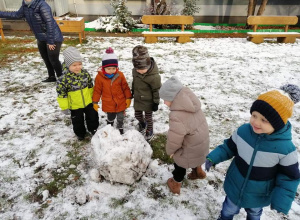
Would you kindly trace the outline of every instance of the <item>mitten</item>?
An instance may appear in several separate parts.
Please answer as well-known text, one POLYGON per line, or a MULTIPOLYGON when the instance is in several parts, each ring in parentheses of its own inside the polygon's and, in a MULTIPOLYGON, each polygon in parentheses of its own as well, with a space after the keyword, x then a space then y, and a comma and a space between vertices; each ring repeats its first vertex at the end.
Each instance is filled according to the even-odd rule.
POLYGON ((126 99, 126 108, 130 107, 131 101, 131 99, 126 99))
POLYGON ((157 111, 158 109, 158 104, 154 103, 152 106, 152 111, 157 111))
POLYGON ((93 103, 93 106, 94 110, 98 112, 99 106, 97 103, 93 103))
POLYGON ((68 109, 64 110, 62 110, 62 113, 66 115, 70 115, 70 110, 68 109))
POLYGON ((211 159, 207 158, 205 164, 205 169, 208 173, 211 167, 212 165, 213 167, 213 163, 211 159))

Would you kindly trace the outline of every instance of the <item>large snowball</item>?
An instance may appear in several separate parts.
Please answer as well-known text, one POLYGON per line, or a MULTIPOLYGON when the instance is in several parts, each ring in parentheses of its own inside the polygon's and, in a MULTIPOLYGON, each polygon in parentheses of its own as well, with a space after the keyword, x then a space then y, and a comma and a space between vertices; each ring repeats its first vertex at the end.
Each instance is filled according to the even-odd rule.
POLYGON ((108 125, 103 128, 97 131, 93 137, 91 141, 92 148, 91 153, 92 157, 96 163, 98 167, 100 173, 104 178, 113 182, 117 182, 131 185, 136 181, 140 179, 143 174, 146 170, 148 166, 151 161, 151 157, 153 152, 149 144, 139 132, 135 130, 130 130, 121 135, 118 130, 109 125, 108 125))

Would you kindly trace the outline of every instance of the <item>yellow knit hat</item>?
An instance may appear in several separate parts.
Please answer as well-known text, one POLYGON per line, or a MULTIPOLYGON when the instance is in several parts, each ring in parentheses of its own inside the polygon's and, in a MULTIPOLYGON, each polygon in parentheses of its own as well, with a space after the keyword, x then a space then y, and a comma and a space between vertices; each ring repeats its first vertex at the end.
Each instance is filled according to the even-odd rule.
POLYGON ((256 111, 263 115, 271 124, 275 131, 279 130, 284 127, 290 117, 292 116, 294 104, 300 100, 300 88, 294 85, 288 84, 279 88, 284 91, 282 92, 277 90, 273 90, 260 95, 256 101, 252 105, 250 112, 256 111), (286 91, 286 94, 282 93, 286 91))

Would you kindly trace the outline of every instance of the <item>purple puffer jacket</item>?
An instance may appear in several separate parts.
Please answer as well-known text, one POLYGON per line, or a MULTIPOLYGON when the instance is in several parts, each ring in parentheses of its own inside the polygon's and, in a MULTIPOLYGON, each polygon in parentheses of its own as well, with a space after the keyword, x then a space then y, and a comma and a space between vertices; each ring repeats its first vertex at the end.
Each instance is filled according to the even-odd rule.
POLYGON ((14 12, 0 12, 0 18, 11 18, 16 19, 25 17, 29 25, 35 36, 38 41, 46 41, 47 43, 52 45, 56 42, 63 42, 63 37, 60 29, 53 17, 51 9, 49 5, 43 0, 32 0, 32 2, 28 7, 23 0, 22 5, 18 11, 14 12))

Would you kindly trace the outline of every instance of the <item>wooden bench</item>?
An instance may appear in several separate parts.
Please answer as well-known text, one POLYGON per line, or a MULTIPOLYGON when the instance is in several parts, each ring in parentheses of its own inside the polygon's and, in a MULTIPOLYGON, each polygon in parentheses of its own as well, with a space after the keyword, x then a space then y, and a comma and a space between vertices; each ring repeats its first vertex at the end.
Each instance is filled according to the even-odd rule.
POLYGON ((2 41, 5 41, 5 39, 3 31, 3 27, 1 19, 0 20, 0 32, 2 41))
POLYGON ((184 31, 184 25, 192 25, 194 21, 193 17, 191 16, 184 16, 162 15, 144 15, 142 18, 142 23, 145 24, 149 24, 149 31, 146 31, 142 32, 143 37, 145 37, 145 43, 155 43, 158 41, 158 37, 176 37, 176 42, 180 43, 184 43, 189 42, 192 40, 189 38, 194 36, 194 32, 188 32, 184 31), (154 24, 161 25, 167 24, 172 25, 181 25, 181 31, 163 32, 159 32, 153 31, 153 25, 156 25, 154 24))
POLYGON ((69 32, 78 33, 79 35, 79 40, 81 45, 82 43, 82 39, 85 39, 85 33, 84 31, 85 27, 84 18, 82 17, 72 17, 68 18, 60 17, 55 17, 56 22, 60 28, 62 32, 69 32))
POLYGON ((255 32, 248 32, 247 35, 247 39, 252 42, 257 44, 262 43, 264 42, 264 38, 277 38, 277 42, 280 43, 293 43, 296 41, 296 37, 300 37, 300 33, 294 32, 288 32, 288 26, 297 24, 298 20, 297 16, 249 16, 247 19, 247 23, 248 25, 252 25, 254 26, 253 31, 255 32), (256 32, 257 30, 258 25, 285 25, 284 28, 284 32, 256 32))

